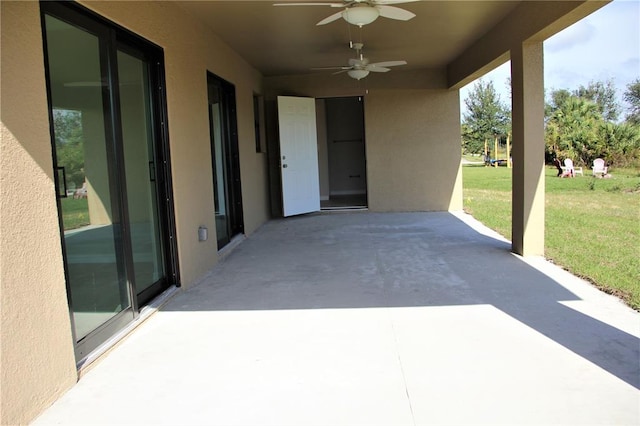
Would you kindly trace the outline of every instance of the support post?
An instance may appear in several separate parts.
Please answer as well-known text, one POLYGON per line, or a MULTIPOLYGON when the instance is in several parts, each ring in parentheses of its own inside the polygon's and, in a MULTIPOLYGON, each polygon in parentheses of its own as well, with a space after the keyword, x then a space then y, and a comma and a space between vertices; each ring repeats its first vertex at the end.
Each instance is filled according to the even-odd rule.
POLYGON ((512 150, 514 163, 512 173, 512 249, 515 253, 525 256, 544 255, 545 186, 544 171, 544 95, 543 72, 543 42, 528 42, 514 47, 511 51, 513 146, 512 150))
POLYGON ((485 137, 484 144, 484 166, 487 167, 491 166, 491 159, 489 155, 488 142, 486 138, 485 137))

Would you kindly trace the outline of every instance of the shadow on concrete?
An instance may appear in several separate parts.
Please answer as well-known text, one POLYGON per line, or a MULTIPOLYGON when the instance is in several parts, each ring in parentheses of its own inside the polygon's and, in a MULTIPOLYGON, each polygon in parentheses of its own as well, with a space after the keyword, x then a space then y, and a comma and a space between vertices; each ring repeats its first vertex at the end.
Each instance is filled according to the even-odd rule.
POLYGON ((344 308, 401 307, 424 307, 487 304, 495 307, 640 390, 640 342, 638 338, 615 327, 563 305, 561 301, 575 301, 580 299, 564 286, 511 253, 509 243, 480 233, 454 215, 447 213, 350 213, 309 215, 269 222, 239 246, 194 287, 174 298, 163 310, 168 311, 223 311, 344 308))

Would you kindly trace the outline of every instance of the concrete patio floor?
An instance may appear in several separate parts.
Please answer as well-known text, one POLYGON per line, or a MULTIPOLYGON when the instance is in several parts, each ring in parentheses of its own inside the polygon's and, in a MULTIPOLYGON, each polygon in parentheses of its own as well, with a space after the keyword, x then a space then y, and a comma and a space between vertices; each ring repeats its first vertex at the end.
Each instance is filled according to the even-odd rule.
POLYGON ((309 215, 269 222, 235 248, 194 287, 180 292, 93 368, 33 424, 274 425, 575 424, 640 425, 640 315, 616 299, 540 258, 523 259, 510 253, 510 244, 463 213, 374 213, 360 212, 309 215))

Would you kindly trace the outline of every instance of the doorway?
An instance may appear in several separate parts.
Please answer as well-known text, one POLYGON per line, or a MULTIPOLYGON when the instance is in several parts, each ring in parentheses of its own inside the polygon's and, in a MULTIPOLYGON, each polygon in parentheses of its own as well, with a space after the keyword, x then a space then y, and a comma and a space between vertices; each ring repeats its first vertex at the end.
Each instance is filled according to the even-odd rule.
POLYGON ((218 77, 211 73, 207 73, 208 100, 214 195, 214 209, 218 249, 223 249, 235 236, 244 232, 243 222, 242 195, 240 176, 239 151, 237 129, 235 88, 232 84, 218 77))
POLYGON ((178 280, 168 161, 163 88, 163 54, 160 48, 108 22, 77 5, 49 2, 41 4, 54 167, 68 298, 75 342, 76 359, 80 360, 136 317, 141 307, 178 280))
POLYGON ((318 142, 320 185, 321 210, 346 209, 363 209, 368 206, 367 195, 366 162, 364 121, 364 103, 362 97, 321 98, 316 101, 318 128, 318 142))

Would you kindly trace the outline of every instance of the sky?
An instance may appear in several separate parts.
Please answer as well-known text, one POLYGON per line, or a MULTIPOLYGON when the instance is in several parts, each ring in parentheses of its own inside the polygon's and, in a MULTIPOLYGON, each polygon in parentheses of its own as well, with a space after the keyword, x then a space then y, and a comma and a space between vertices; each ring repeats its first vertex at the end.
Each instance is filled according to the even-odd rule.
MULTIPOLYGON (((547 93, 555 89, 566 89, 571 91, 592 81, 605 81, 612 80, 616 88, 619 101, 625 110, 620 119, 625 117, 627 104, 621 99, 627 85, 634 80, 640 78, 640 0, 615 0, 585 18, 548 39, 544 43, 544 82, 547 93)), ((498 93, 502 102, 510 104, 508 81, 510 74, 510 62, 508 62, 482 77, 483 81, 492 81, 494 87, 498 93)), ((462 113, 466 110, 464 101, 473 87, 474 81, 461 89, 460 94, 462 113)))

